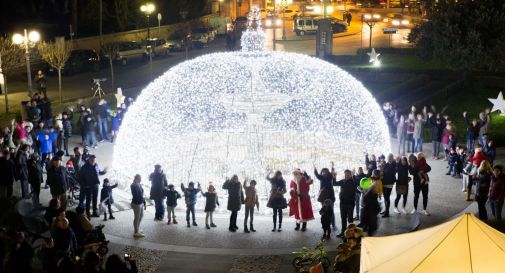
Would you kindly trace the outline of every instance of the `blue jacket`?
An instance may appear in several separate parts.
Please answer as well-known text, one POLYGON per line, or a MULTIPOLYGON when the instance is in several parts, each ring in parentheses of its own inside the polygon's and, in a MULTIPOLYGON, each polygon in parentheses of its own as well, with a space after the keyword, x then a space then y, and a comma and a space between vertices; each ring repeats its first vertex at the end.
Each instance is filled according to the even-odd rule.
POLYGON ((53 152, 53 148, 52 150, 53 142, 56 140, 57 136, 57 132, 52 132, 42 131, 38 133, 36 137, 40 144, 40 152, 44 154, 54 153, 53 152))
POLYGON ((183 184, 181 184, 181 188, 183 193, 184 193, 186 205, 192 205, 196 204, 197 197, 197 193, 202 189, 198 188, 189 189, 191 188, 185 188, 183 184))
POLYGON ((165 191, 165 193, 166 198, 168 199, 166 200, 167 206, 172 207, 176 207, 177 205, 177 199, 181 198, 181 196, 176 190, 172 191, 169 190, 165 191))
POLYGON ((111 122, 111 130, 114 131, 118 131, 120 126, 120 121, 119 117, 115 116, 117 117, 112 117, 111 122))

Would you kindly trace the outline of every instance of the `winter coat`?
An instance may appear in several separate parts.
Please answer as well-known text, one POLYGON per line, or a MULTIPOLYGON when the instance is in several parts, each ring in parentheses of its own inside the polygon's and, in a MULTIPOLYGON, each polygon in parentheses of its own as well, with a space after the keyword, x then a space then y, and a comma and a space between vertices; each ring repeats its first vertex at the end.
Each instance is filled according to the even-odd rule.
POLYGON ((48 154, 53 153, 53 143, 57 138, 57 133, 53 132, 42 131, 37 134, 36 138, 40 145, 40 152, 43 154, 48 154))
POLYGON ((491 117, 488 113, 483 121, 482 118, 479 122, 478 126, 479 128, 479 136, 487 135, 489 127, 491 123, 492 122, 491 117))
POLYGON ((333 201, 331 202, 335 202, 335 194, 333 186, 334 181, 335 183, 335 177, 334 179, 333 175, 329 174, 325 176, 321 175, 317 172, 317 169, 314 169, 314 173, 316 178, 320 181, 320 191, 318 199, 319 202, 324 202, 324 200, 329 199, 333 201))
POLYGON ((100 202, 104 202, 104 200, 106 200, 105 203, 106 205, 113 204, 114 202, 112 192, 113 189, 117 187, 117 183, 116 185, 110 186, 103 186, 101 190, 100 197, 100 202))
POLYGON ((414 133, 413 135, 414 139, 422 139, 424 135, 424 125, 426 121, 424 120, 416 120, 414 124, 414 133))
POLYGON ((97 124, 95 118, 94 119, 91 115, 87 115, 84 121, 84 128, 85 132, 94 132, 96 125, 97 124))
POLYGON ((366 225, 376 227, 377 227, 377 216, 381 209, 378 200, 379 195, 378 194, 372 187, 366 191, 362 198, 363 210, 363 216, 362 214, 363 224, 366 225))
POLYGON ((395 183, 396 182, 396 178, 397 164, 394 160, 392 163, 387 162, 384 167, 382 181, 384 186, 385 185, 391 185, 395 183))
POLYGON ((479 175, 477 180, 476 191, 476 196, 482 197, 486 197, 487 199, 488 194, 489 194, 492 176, 492 174, 484 171, 485 172, 479 172, 479 175))
POLYGON ((467 126, 466 139, 472 140, 476 140, 478 137, 479 133, 479 129, 481 129, 477 126, 479 125, 475 126, 469 121, 468 117, 465 116, 464 119, 466 126, 467 126))
POLYGON ((85 164, 85 162, 82 157, 82 155, 77 156, 73 155, 70 158, 71 162, 72 161, 75 172, 77 173, 79 172, 81 167, 85 164))
POLYGON ((177 199, 181 198, 181 196, 176 190, 170 191, 172 190, 167 190, 166 192, 165 190, 166 201, 167 207, 174 207, 174 209, 177 205, 177 199))
POLYGON ((492 199, 496 200, 501 201, 505 200, 505 174, 500 174, 500 176, 498 177, 494 177, 492 178, 489 192, 489 198, 492 199))
POLYGON ((242 190, 242 186, 240 182, 236 181, 237 182, 232 182, 231 180, 227 180, 223 185, 222 188, 226 190, 228 190, 228 200, 227 209, 231 211, 238 211, 242 208, 241 207, 244 202, 244 194, 242 190))
POLYGON ((432 141, 436 141, 440 142, 442 137, 442 133, 446 125, 444 120, 442 119, 437 120, 435 115, 433 115, 429 120, 431 128, 431 135, 432 141))
POLYGON ((286 183, 284 179, 278 180, 274 178, 268 178, 267 176, 267 180, 269 180, 271 184, 271 189, 269 199, 267 203, 267 207, 274 209, 283 209, 287 207, 287 201, 284 196, 284 195, 287 191, 286 190, 286 183))
POLYGON ((131 203, 135 205, 140 205, 145 203, 144 196, 144 192, 143 188, 141 184, 133 183, 132 183, 130 187, 132 195, 132 201, 131 203))
POLYGON ((165 198, 164 191, 168 186, 167 180, 165 174, 163 173, 157 173, 155 172, 150 174, 149 179, 151 181, 150 198, 152 200, 156 200, 163 199, 165 198))
POLYGON ((246 182, 244 182, 243 186, 245 193, 245 198, 244 203, 246 208, 250 208, 255 206, 259 208, 259 199, 257 193, 256 188, 251 186, 246 186, 246 182))
POLYGON ((96 120, 100 121, 102 119, 107 119, 110 115, 108 111, 109 111, 109 105, 106 103, 105 103, 101 105, 96 105, 96 107, 94 109, 96 120))
POLYGON ((476 166, 480 166, 481 162, 488 159, 484 152, 480 151, 479 152, 474 154, 474 155, 469 158, 469 161, 473 163, 472 164, 476 166))
POLYGON ((72 135, 72 123, 70 119, 63 119, 62 122, 63 130, 63 134, 62 134, 65 139, 67 139, 71 137, 72 135))
POLYGON ((19 150, 17 154, 16 161, 16 168, 18 176, 18 179, 24 181, 28 180, 28 173, 27 156, 25 152, 20 150, 19 150))
POLYGON ((409 181, 409 166, 407 165, 403 165, 400 163, 401 164, 397 164, 397 169, 398 177, 396 183, 397 186, 404 185, 404 186, 408 185, 409 181))
POLYGON ((295 219, 299 221, 305 222, 314 219, 312 207, 311 200, 309 193, 310 189, 310 185, 314 182, 310 178, 302 177, 298 183, 292 180, 290 184, 290 192, 291 198, 288 204, 290 209, 289 210, 289 214, 290 216, 294 215, 295 219))
POLYGON ((397 127, 397 138, 398 140, 405 139, 407 139, 406 138, 408 123, 404 122, 398 122, 397 127))
POLYGON ((447 145, 449 144, 449 137, 451 133, 447 128, 444 128, 443 131, 441 141, 442 144, 447 145))
POLYGON ((461 165, 461 161, 459 155, 455 152, 453 153, 449 153, 448 158, 448 162, 449 166, 459 166, 461 165))
POLYGON ((333 186, 339 186, 341 187, 339 195, 340 204, 346 204, 351 205, 355 204, 356 189, 354 180, 352 179, 347 180, 345 179, 341 179, 343 180, 333 182, 333 186))
POLYGON ((50 191, 51 195, 58 195, 65 194, 67 190, 68 186, 67 185, 68 182, 67 177, 67 173, 66 169, 62 166, 60 166, 56 168, 52 166, 48 169, 47 174, 47 183, 50 187, 50 191))
POLYGON ((100 185, 99 175, 102 175, 106 173, 102 171, 101 172, 98 166, 98 164, 92 165, 87 162, 80 168, 78 175, 79 185, 80 185, 82 189, 88 188, 92 188, 96 185, 100 185))
POLYGON ((116 116, 117 117, 112 117, 111 122, 111 131, 119 131, 120 123, 120 118, 116 116))
POLYGON ((17 177, 15 164, 10 160, 6 160, 5 158, 1 157, 0 160, 0 186, 12 186, 17 177))
POLYGON ((219 202, 218 200, 217 193, 215 192, 207 192, 202 195, 206 197, 206 203, 204 211, 207 212, 211 212, 215 210, 217 204, 217 206, 219 206, 219 202))
POLYGON ((30 185, 39 185, 43 183, 43 171, 41 166, 38 160, 32 158, 28 160, 28 181, 30 185))
POLYGON ((333 209, 332 207, 328 207, 324 206, 320 209, 319 213, 321 216, 321 223, 323 227, 328 227, 331 225, 333 214, 333 209))
POLYGON ((183 184, 181 184, 181 188, 183 193, 184 193, 185 201, 186 205, 188 206, 196 204, 197 200, 197 193, 201 191, 201 189, 200 187, 191 189, 192 188, 185 188, 183 184))
POLYGON ((377 168, 377 161, 375 160, 370 160, 367 154, 365 157, 365 162, 367 170, 367 175, 365 176, 370 177, 372 174, 373 170, 376 170, 377 168))

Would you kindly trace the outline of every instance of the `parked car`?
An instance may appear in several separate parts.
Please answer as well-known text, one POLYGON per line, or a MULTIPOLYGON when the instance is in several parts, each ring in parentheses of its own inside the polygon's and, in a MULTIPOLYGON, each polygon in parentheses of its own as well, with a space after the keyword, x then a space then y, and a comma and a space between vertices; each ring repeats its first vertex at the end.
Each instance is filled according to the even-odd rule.
POLYGON ((278 11, 279 16, 285 18, 293 18, 299 15, 297 14, 300 14, 300 11, 296 10, 289 9, 285 9, 284 12, 280 11, 279 13, 278 11))
POLYGON ((348 24, 346 22, 339 19, 330 17, 330 23, 332 27, 332 32, 334 33, 338 33, 347 32, 348 28, 348 24))
POLYGON ((315 17, 300 17, 296 16, 294 20, 293 27, 294 32, 299 36, 303 36, 306 34, 313 34, 317 32, 317 27, 318 29, 317 22, 317 18, 315 17))
MULTIPOLYGON (((117 45, 118 49, 116 56, 113 56, 113 61, 119 61, 122 65, 126 65, 129 62, 133 60, 140 60, 146 58, 148 55, 147 50, 141 44, 134 41, 129 42, 120 42, 114 43, 117 45)), ((104 58, 108 59, 110 57, 102 53, 104 58)))
POLYGON ((192 44, 191 40, 192 40, 191 34, 187 34, 187 39, 184 39, 184 35, 181 31, 170 34, 167 39, 166 44, 170 52, 173 52, 184 51, 186 47, 185 46, 185 41, 189 42, 188 43, 187 45, 189 50, 192 48, 192 44))
POLYGON ((145 47, 147 52, 149 52, 149 48, 153 47, 152 48, 152 50, 153 56, 168 55, 170 50, 169 51, 169 46, 165 40, 156 38, 152 38, 148 40, 143 40, 142 43, 143 47, 145 47))
MULTIPOLYGON (((62 75, 70 75, 81 72, 98 71, 100 70, 100 60, 98 54, 94 50, 90 49, 79 49, 77 50, 72 50, 69 57, 62 70, 62 75)), ((55 73, 57 72, 54 68, 50 67, 49 69, 49 73, 55 73)))
POLYGON ((247 29, 248 23, 248 18, 243 16, 238 16, 233 23, 233 30, 231 31, 243 31, 247 29))

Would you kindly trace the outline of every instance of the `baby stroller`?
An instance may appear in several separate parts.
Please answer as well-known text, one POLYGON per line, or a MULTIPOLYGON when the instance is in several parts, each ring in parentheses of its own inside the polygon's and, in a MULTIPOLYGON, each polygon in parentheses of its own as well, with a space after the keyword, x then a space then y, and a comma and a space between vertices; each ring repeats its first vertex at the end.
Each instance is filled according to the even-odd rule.
POLYGON ((67 198, 69 206, 74 206, 79 199, 79 195, 80 191, 79 184, 77 179, 77 175, 74 168, 72 160, 68 160, 66 165, 68 189, 68 198, 67 198))

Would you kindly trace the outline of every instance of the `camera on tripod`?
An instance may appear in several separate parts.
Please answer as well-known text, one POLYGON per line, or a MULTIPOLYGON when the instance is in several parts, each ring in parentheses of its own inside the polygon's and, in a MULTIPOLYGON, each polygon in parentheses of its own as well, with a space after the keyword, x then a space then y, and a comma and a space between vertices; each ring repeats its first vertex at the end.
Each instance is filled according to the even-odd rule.
POLYGON ((93 81, 94 84, 98 84, 107 80, 107 78, 94 78, 93 81))

